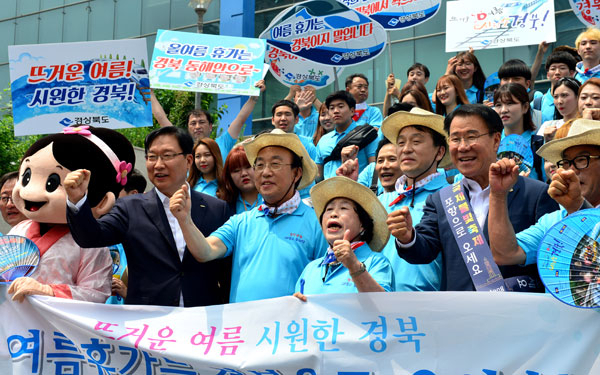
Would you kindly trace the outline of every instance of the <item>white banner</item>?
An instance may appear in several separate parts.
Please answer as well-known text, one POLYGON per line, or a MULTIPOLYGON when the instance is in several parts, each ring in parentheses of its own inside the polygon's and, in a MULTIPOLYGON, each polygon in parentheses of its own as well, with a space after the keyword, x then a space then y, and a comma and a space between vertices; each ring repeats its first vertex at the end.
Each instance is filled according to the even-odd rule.
POLYGON ((472 47, 475 50, 538 44, 543 41, 550 43, 556 41, 554 9, 554 1, 550 0, 515 1, 502 2, 494 0, 461 0, 447 2, 446 23, 446 52, 465 51, 472 47))
POLYGON ((197 308, 101 305, 47 297, 32 297, 20 305, 7 299, 6 286, 0 286, 0 311, 2 318, 0 328, 0 355, 4 368, 12 362, 13 374, 173 374, 232 375, 373 375, 521 374, 525 375, 600 374, 600 316, 597 310, 576 309, 561 303, 549 295, 508 293, 447 292, 342 294, 310 296, 306 304, 291 296, 261 301, 197 308))

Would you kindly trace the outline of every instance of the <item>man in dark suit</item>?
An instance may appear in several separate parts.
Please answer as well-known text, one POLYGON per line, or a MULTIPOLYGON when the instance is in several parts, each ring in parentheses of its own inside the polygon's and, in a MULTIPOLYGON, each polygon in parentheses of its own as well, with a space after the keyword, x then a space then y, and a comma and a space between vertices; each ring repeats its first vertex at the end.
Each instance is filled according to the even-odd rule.
MULTIPOLYGON (((452 161, 464 177, 460 183, 467 199, 470 203, 474 216, 488 241, 488 226, 494 224, 487 221, 489 205, 489 175, 490 165, 495 162, 503 128, 502 121, 495 111, 483 105, 470 104, 459 107, 445 119, 445 128, 449 135, 449 148, 452 161)), ((441 250, 443 267, 442 290, 461 291, 476 290, 471 276, 447 218, 445 206, 438 191, 427 198, 423 216, 419 224, 413 228, 410 213, 406 207, 391 213, 388 218, 388 227, 395 238, 398 255, 412 264, 422 264, 432 262, 441 250)), ((529 227, 545 214, 556 210, 558 206, 547 194, 547 184, 529 178, 519 177, 507 199, 510 220, 516 232, 529 227)), ((504 279, 516 276, 528 276, 536 281, 536 291, 543 291, 543 287, 538 275, 536 266, 532 265, 527 267, 513 266, 498 267, 504 279)))
MULTIPOLYGON (((120 198, 109 213, 96 220, 86 200, 86 194, 91 172, 84 170, 73 171, 64 180, 68 198, 67 219, 74 239, 81 247, 97 247, 122 243, 127 257, 129 276, 128 291, 125 304, 140 304, 190 307, 226 303, 229 290, 230 270, 227 264, 231 260, 220 260, 204 264, 196 261, 187 249, 179 224, 169 210, 169 199, 186 181, 187 171, 193 161, 193 140, 187 132, 176 127, 164 127, 151 132, 145 140, 146 164, 149 178, 156 188, 146 193, 120 198)), ((226 203, 210 196, 193 191, 191 197, 192 202, 191 217, 196 226, 207 236, 226 222, 230 215, 226 203)))

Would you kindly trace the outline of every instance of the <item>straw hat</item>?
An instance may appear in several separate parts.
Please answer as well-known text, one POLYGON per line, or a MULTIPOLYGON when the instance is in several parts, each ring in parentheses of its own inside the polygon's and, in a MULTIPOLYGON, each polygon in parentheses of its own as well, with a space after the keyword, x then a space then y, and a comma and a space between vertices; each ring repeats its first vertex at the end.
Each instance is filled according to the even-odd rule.
POLYGON ((334 198, 346 198, 355 202, 359 205, 366 211, 373 221, 373 238, 368 244, 371 249, 376 252, 380 252, 388 242, 390 235, 386 222, 388 216, 385 209, 375 194, 368 188, 346 177, 336 176, 325 180, 315 185, 310 191, 310 193, 317 218, 321 217, 327 203, 334 198))
POLYGON ((574 146, 585 145, 591 145, 600 146, 600 121, 584 119, 577 119, 572 124, 566 137, 548 142, 541 147, 537 152, 541 157, 553 163, 557 162, 563 158, 562 154, 567 149, 574 146))
POLYGON ((257 136, 252 140, 243 144, 250 165, 254 165, 255 161, 260 150, 266 147, 273 146, 279 146, 287 149, 301 158, 302 162, 302 176, 297 190, 301 190, 311 184, 314 180, 317 174, 317 167, 315 163, 311 158, 305 148, 296 134, 288 134, 279 129, 275 129, 269 133, 264 133, 257 136))
MULTIPOLYGON (((394 144, 397 144, 397 139, 400 132, 404 127, 417 125, 429 128, 443 136, 447 143, 447 134, 444 128, 444 117, 430 112, 417 107, 413 107, 410 112, 400 111, 394 113, 384 119, 381 128, 382 132, 387 139, 394 144)), ((443 168, 449 166, 452 164, 447 144, 446 146, 446 151, 444 156, 437 167, 443 168)))

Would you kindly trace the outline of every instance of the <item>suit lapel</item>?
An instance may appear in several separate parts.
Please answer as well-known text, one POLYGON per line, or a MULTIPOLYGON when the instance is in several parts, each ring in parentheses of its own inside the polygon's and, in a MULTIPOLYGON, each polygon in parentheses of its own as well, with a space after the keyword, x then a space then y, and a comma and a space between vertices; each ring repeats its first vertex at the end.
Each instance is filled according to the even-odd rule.
POLYGON ((149 216, 149 221, 153 223, 166 240, 175 251, 177 254, 177 249, 170 226, 169 225, 162 203, 159 198, 154 189, 144 195, 146 199, 143 208, 149 216))
MULTIPOLYGON (((193 221, 198 229, 201 230, 204 220, 206 220, 205 215, 203 211, 205 212, 206 203, 200 194, 193 191, 191 193, 192 206, 191 209, 191 216, 193 221)), ((202 233, 207 237, 211 233, 202 233)))

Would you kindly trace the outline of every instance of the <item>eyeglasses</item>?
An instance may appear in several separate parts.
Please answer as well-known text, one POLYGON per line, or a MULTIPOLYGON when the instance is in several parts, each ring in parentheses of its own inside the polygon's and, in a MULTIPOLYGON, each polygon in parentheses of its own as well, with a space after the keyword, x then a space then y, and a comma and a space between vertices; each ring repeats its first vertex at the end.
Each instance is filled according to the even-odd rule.
POLYGON ((8 196, 4 196, 0 198, 0 201, 4 204, 8 204, 9 202, 9 201, 14 203, 14 200, 13 202, 12 197, 8 196))
POLYGON ((172 160, 176 157, 180 155, 184 155, 186 154, 182 152, 180 153, 166 153, 161 155, 151 154, 147 154, 145 157, 147 161, 153 163, 157 162, 159 158, 163 160, 163 162, 166 162, 172 160))
POLYGON ((275 162, 270 163, 258 162, 259 163, 255 163, 253 167, 255 171, 261 172, 262 171, 268 167, 270 170, 275 171, 281 170, 284 166, 291 166, 292 164, 283 163, 275 162))
POLYGON ((573 166, 578 170, 586 169, 589 165, 590 159, 600 159, 600 156, 588 155, 582 155, 570 160, 568 159, 562 159, 555 164, 560 168, 567 169, 573 166))
POLYGON ((466 136, 462 137, 457 136, 453 136, 449 138, 449 143, 455 146, 459 146, 463 140, 465 144, 465 145, 470 146, 477 143, 482 136, 493 134, 493 132, 490 132, 486 133, 477 135, 475 134, 470 134, 466 136))

